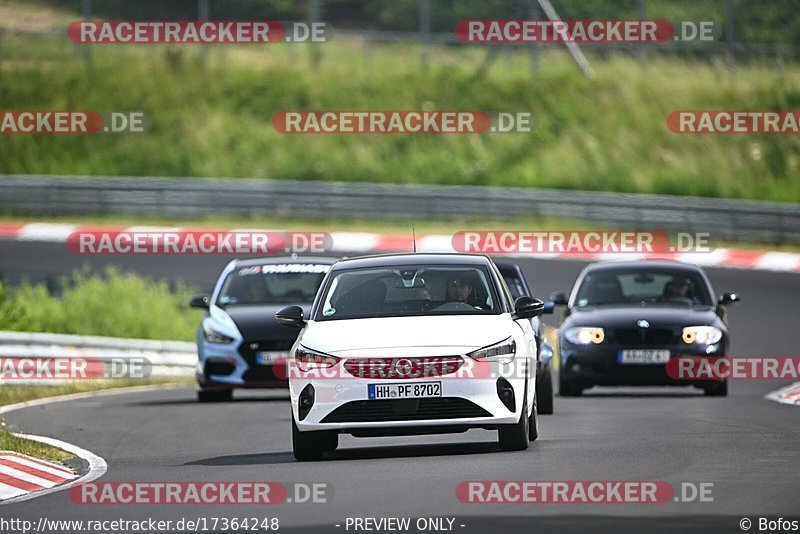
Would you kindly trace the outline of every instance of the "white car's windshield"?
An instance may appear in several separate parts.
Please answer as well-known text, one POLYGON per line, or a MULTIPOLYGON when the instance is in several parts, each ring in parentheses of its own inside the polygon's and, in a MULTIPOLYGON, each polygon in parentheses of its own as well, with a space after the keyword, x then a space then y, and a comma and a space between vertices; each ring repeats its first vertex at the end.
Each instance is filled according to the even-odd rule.
POLYGON ((370 269, 357 269, 340 272, 334 276, 328 285, 316 317, 319 321, 375 317, 392 317, 430 315, 499 314, 501 309, 497 301, 496 292, 487 272, 476 267, 414 266, 399 266, 370 269))
POLYGON ((312 303, 326 271, 331 267, 324 264, 266 264, 241 267, 229 273, 224 282, 216 303, 222 307, 242 305, 312 303))

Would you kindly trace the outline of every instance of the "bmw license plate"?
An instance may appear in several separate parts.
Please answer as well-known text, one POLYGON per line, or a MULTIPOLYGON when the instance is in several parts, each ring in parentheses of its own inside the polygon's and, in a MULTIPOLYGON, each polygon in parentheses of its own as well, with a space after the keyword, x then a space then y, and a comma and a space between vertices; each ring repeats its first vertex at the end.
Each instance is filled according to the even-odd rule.
POLYGON ((272 351, 262 351, 256 353, 256 363, 263 366, 266 365, 272 365, 279 360, 283 359, 288 358, 289 354, 288 352, 272 351))
POLYGON ((640 349, 636 350, 621 350, 619 353, 619 364, 642 364, 646 365, 653 364, 665 364, 669 362, 670 358, 670 350, 652 349, 640 349))
POLYGON ((442 397, 441 386, 441 382, 411 382, 413 383, 395 384, 368 384, 368 397, 371 400, 384 399, 392 399, 415 398, 438 397, 442 397))

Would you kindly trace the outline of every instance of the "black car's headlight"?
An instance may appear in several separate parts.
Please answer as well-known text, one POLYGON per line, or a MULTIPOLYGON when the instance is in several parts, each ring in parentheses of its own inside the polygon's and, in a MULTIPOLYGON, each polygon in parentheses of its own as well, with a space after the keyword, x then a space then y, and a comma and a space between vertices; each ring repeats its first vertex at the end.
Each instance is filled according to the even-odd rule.
POLYGON ((505 340, 482 348, 467 354, 471 358, 489 361, 497 361, 507 363, 513 359, 516 353, 516 344, 512 336, 505 340))
POLYGON ((722 337, 722 331, 718 328, 711 326, 691 326, 683 329, 682 334, 682 340, 687 344, 691 344, 696 343, 706 345, 711 345, 718 342, 722 337))
POLYGON ((576 345, 581 345, 598 344, 602 343, 605 337, 604 329, 599 327, 590 327, 583 326, 579 327, 574 327, 566 329, 564 333, 565 339, 569 342, 576 345))
POLYGON ((217 331, 206 325, 203 325, 203 331, 204 339, 208 342, 214 344, 227 344, 232 343, 234 339, 217 331))

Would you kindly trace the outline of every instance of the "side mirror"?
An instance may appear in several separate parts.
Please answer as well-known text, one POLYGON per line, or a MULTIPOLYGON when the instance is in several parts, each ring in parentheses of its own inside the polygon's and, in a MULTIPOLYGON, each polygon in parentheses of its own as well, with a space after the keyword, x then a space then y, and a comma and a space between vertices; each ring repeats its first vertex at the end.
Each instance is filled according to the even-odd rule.
POLYGON ((289 306, 281 309, 275 313, 276 321, 280 324, 287 327, 302 328, 305 324, 303 309, 299 306, 289 306))
POLYGON ((189 307, 209 310, 209 297, 206 295, 195 295, 190 299, 189 303, 189 307))
POLYGON ((550 299, 554 305, 568 305, 568 298, 565 292, 556 292, 551 295, 550 299))
POLYGON ((541 315, 545 304, 540 300, 526 296, 521 296, 515 300, 515 313, 518 318, 532 318, 541 315))
POLYGON ((555 311, 555 304, 553 301, 549 300, 549 301, 544 302, 542 313, 543 314, 553 314, 555 311))
POLYGON ((718 300, 718 304, 721 305, 732 304, 740 301, 740 297, 737 293, 727 292, 721 295, 718 300))

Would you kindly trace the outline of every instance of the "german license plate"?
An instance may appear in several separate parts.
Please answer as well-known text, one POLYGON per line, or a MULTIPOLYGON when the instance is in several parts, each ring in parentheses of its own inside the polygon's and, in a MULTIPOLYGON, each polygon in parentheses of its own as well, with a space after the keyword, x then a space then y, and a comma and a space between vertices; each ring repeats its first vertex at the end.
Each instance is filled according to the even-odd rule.
POLYGON ((645 365, 656 364, 665 364, 669 362, 670 358, 670 351, 661 349, 640 349, 636 350, 621 350, 619 353, 619 364, 641 364, 645 365))
POLYGON ((261 351, 256 353, 256 363, 259 365, 272 365, 279 360, 283 359, 288 358, 289 354, 288 352, 272 351, 261 351))
POLYGON ((442 397, 441 386, 441 382, 411 382, 413 383, 395 384, 368 384, 368 397, 371 400, 384 399, 394 399, 415 398, 442 397))

